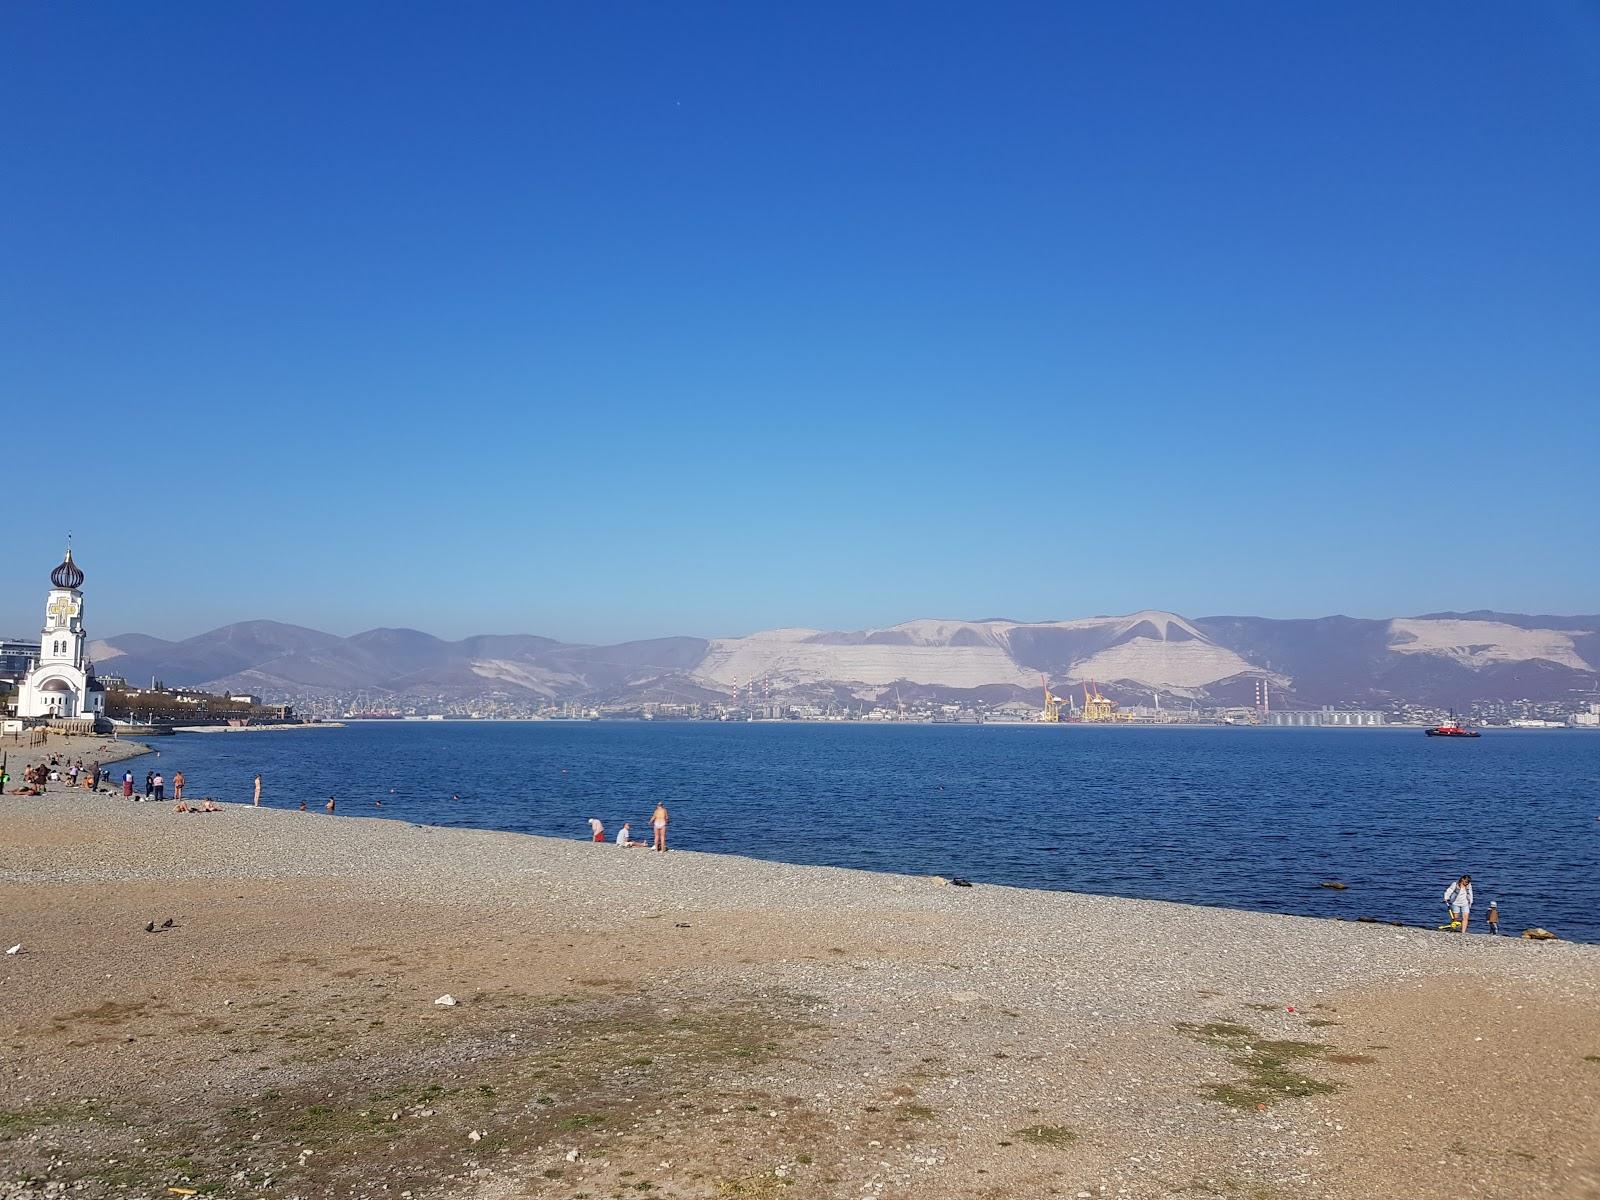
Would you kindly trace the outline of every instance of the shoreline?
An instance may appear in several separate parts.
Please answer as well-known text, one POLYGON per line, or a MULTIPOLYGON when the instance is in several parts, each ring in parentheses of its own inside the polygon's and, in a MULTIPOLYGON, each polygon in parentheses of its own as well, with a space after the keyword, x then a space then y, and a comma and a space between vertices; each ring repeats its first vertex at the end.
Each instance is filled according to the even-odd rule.
POLYGON ((341 721, 319 721, 317 722, 283 722, 257 725, 237 726, 213 725, 189 726, 173 726, 171 730, 172 734, 187 733, 205 734, 228 733, 255 733, 277 731, 345 728, 345 723, 341 721))
POLYGON ((24 1172, 97 1196, 202 1186, 223 1196, 259 1196, 262 1183, 306 1198, 412 1191, 414 1197, 606 1196, 645 1181, 662 1197, 777 1197, 794 1180, 797 1196, 902 1198, 1074 1194, 1156 1200, 1175 1190, 1218 1197, 1448 1197, 1490 1172, 1505 1194, 1579 1197, 1600 1186, 1600 1114, 1583 1099, 1600 1085, 1600 947, 1481 937, 1083 894, 1018 889, 676 850, 666 856, 580 841, 229 804, 200 820, 158 804, 93 804, 56 792, 0 805, 0 940, 25 949, 0 963, 0 999, 13 1019, 16 1071, 0 1084, 0 1114, 43 1139, 12 1141, 0 1185, 24 1172), (1458 1139, 1465 1153, 1417 1153, 1458 1139))

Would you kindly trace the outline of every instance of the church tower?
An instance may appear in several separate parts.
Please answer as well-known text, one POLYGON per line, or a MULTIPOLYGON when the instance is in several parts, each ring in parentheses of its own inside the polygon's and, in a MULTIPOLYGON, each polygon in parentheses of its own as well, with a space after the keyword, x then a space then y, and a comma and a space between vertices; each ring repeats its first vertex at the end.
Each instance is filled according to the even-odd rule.
POLYGON ((74 561, 69 547, 62 562, 50 574, 52 588, 47 599, 38 660, 19 687, 17 710, 18 717, 98 722, 105 711, 105 693, 94 676, 88 657, 81 588, 85 575, 74 561))
POLYGON ((85 653, 86 636, 83 623, 83 601, 80 589, 85 577, 72 559, 72 552, 69 546, 61 564, 55 568, 50 577, 53 586, 47 601, 45 623, 42 633, 39 668, 64 664, 81 671, 86 668, 85 653))

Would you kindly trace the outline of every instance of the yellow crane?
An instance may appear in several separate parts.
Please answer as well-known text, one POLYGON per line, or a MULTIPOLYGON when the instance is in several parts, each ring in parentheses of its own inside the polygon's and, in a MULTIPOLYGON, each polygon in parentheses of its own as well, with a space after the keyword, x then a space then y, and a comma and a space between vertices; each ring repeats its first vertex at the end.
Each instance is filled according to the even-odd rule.
POLYGON ((1081 719, 1086 722, 1108 722, 1117 720, 1116 709, 1116 702, 1100 694, 1096 683, 1084 683, 1084 698, 1081 719))
POLYGON ((1054 695, 1050 690, 1047 677, 1041 674, 1041 679, 1043 686, 1044 708, 1040 719, 1044 722, 1057 723, 1061 721, 1061 706, 1068 702, 1062 697, 1054 695))

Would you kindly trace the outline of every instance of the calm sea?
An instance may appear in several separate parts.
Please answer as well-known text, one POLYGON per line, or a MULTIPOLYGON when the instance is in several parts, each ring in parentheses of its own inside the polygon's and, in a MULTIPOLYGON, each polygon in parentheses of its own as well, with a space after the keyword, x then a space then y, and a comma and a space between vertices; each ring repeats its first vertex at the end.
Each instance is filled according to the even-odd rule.
POLYGON ((1163 899, 1279 912, 1437 924, 1446 883, 1464 871, 1474 876, 1478 918, 1493 898, 1510 932, 1541 924, 1568 938, 1600 942, 1600 736, 1577 732, 1492 732, 1474 741, 1431 740, 1415 730, 1373 731, 1064 727, 593 723, 394 723, 359 723, 343 729, 176 736, 159 742, 161 768, 185 770, 191 795, 247 802, 256 770, 272 807, 318 806, 334 793, 341 814, 582 838, 593 815, 612 833, 626 819, 643 838, 656 800, 670 805, 674 846, 794 862, 966 877, 975 881, 1163 899), (1344 892, 1321 888, 1324 879, 1344 882, 1344 892))

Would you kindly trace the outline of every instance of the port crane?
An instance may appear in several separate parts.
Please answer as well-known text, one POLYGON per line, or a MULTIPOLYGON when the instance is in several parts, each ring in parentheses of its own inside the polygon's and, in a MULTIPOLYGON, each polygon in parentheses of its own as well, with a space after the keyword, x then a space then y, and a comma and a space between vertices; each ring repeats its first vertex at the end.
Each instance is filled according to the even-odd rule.
POLYGON ((1041 721, 1051 723, 1057 723, 1062 720, 1061 713, 1062 706, 1067 703, 1067 699, 1055 695, 1051 692, 1047 677, 1041 673, 1043 688, 1044 706, 1041 721))
POLYGON ((1081 719, 1087 722, 1108 722, 1117 720, 1116 709, 1116 702, 1104 696, 1099 692, 1097 684, 1092 681, 1084 684, 1084 698, 1081 719))

